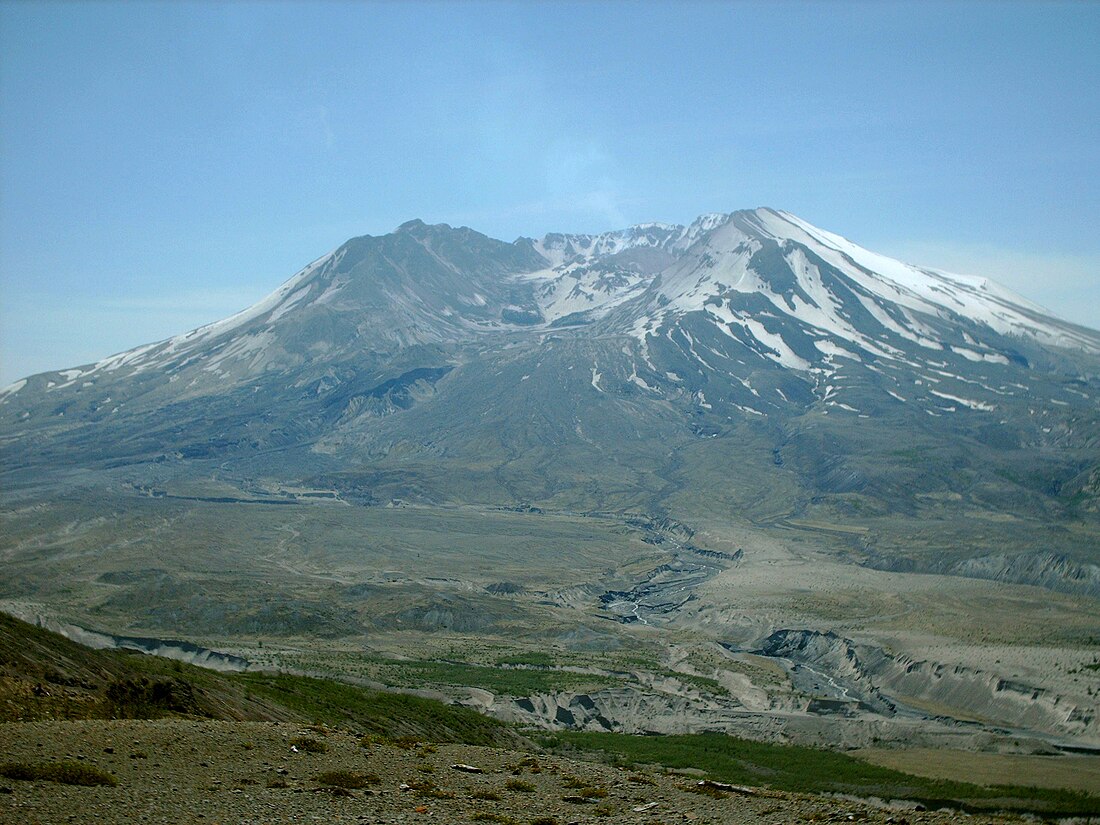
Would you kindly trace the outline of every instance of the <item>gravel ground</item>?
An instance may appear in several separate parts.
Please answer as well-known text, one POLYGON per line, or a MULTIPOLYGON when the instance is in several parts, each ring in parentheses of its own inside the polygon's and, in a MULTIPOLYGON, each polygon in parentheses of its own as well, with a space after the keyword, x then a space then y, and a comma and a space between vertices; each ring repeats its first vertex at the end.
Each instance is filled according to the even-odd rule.
POLYGON ((697 778, 651 770, 641 772, 554 757, 537 757, 537 764, 525 753, 461 745, 409 746, 367 744, 353 733, 285 724, 164 720, 8 723, 0 725, 0 762, 35 763, 73 759, 109 772, 118 779, 117 787, 84 787, 0 778, 0 822, 18 825, 25 823, 202 823, 272 825, 279 823, 390 823, 442 822, 557 823, 750 823, 847 822, 896 823, 1001 823, 1019 820, 906 810, 888 810, 857 802, 765 791, 716 798, 697 792, 697 778), (317 777, 328 771, 350 771, 370 780, 366 788, 346 790, 324 785, 317 777), (309 752, 300 739, 322 744, 324 752, 309 752), (451 766, 472 765, 484 773, 469 773, 451 766))

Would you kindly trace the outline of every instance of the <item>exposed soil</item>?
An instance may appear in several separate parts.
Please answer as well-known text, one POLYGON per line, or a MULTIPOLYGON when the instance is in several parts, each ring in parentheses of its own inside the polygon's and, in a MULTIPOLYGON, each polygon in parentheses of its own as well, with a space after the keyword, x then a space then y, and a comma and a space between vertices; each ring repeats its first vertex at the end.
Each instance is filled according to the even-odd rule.
MULTIPOLYGON (((127 823, 386 823, 439 822, 560 823, 634 822, 641 823, 784 823, 807 822, 947 823, 959 821, 959 813, 888 809, 861 802, 766 791, 702 794, 695 777, 652 769, 642 771, 505 750, 461 745, 372 744, 352 732, 274 722, 219 722, 170 719, 153 721, 81 721, 7 723, 0 725, 1 762, 34 763, 75 759, 115 775, 118 786, 83 787, 0 778, 0 820, 11 825, 86 822, 104 825, 127 823), (357 775, 367 787, 346 789, 324 784, 322 774, 338 771, 357 775), (483 770, 474 774, 452 767, 461 763, 483 770)), ((965 818, 975 825, 1021 821, 1014 818, 975 816, 965 818)))

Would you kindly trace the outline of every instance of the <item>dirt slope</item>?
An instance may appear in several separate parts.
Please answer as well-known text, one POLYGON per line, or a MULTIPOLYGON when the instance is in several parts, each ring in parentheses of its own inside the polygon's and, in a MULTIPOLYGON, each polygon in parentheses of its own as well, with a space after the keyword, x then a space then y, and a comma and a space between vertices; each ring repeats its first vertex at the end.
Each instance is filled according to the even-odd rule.
MULTIPOLYGON (((100 721, 7 723, 0 725, 5 761, 29 763, 70 759, 97 767, 117 777, 116 787, 84 787, 0 779, 0 820, 12 825, 87 822, 108 825, 139 822, 162 823, 409 823, 413 822, 586 823, 608 822, 745 824, 802 822, 945 823, 958 821, 957 813, 878 809, 862 803, 763 791, 751 795, 698 793, 697 778, 654 770, 639 771, 554 757, 532 757, 527 753, 462 745, 416 746, 364 744, 359 734, 280 723, 209 722, 165 718, 153 721, 100 721), (317 778, 338 770, 362 777, 366 788, 336 789, 317 778), (480 768, 485 773, 468 773, 451 767, 460 763, 480 768)), ((975 825, 1019 821, 975 815, 966 819, 975 825)))

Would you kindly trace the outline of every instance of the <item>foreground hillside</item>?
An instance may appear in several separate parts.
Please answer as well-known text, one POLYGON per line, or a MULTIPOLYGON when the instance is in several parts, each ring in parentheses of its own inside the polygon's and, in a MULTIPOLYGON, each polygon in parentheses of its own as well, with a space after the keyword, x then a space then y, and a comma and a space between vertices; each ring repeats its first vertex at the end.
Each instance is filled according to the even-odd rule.
MULTIPOLYGON (((418 820, 457 823, 645 822, 748 823, 818 821, 945 823, 956 821, 956 812, 917 812, 909 805, 900 810, 887 810, 854 801, 758 789, 750 795, 699 785, 699 774, 666 773, 654 768, 618 767, 548 755, 462 745, 366 744, 358 733, 288 724, 207 722, 167 720, 151 721, 5 724, 0 727, 8 760, 30 763, 64 759, 99 768, 117 779, 117 786, 86 787, 0 779, 9 792, 0 797, 0 817, 10 824, 68 822, 130 823, 141 820, 172 823, 215 822, 264 822, 396 823, 418 820), (471 774, 451 766, 462 764, 483 772, 471 774)), ((1012 821, 997 817, 976 816, 967 820, 976 824, 1012 821)))
POLYGON ((153 657, 89 649, 0 614, 0 719, 0 742, 0 820, 13 823, 132 822, 146 817, 159 822, 401 822, 420 816, 446 822, 550 823, 609 821, 743 823, 786 821, 951 822, 965 809, 976 823, 1013 821, 992 813, 1001 808, 1080 814, 1100 812, 1100 798, 1073 791, 981 786, 921 778, 825 751, 751 743, 721 734, 677 737, 531 733, 534 742, 513 729, 464 709, 429 700, 283 674, 221 674, 153 657), (887 805, 871 797, 902 800, 887 805))

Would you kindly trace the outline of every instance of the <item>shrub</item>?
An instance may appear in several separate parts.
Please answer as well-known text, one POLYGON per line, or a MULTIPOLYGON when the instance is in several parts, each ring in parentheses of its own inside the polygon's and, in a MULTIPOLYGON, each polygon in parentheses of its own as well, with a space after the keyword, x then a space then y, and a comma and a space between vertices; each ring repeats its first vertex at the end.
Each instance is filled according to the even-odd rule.
POLYGON ((451 799, 455 798, 455 793, 438 788, 434 783, 429 780, 423 780, 423 781, 407 783, 412 790, 417 792, 418 796, 440 799, 451 799))
POLYGON ((730 795, 722 790, 711 785, 699 784, 684 787, 684 789, 696 793, 709 796, 716 799, 722 799, 726 798, 730 795))
POLYGON ((79 786, 115 786, 119 783, 113 775, 94 766, 74 761, 57 762, 37 764, 11 763, 0 765, 0 775, 11 779, 31 781, 39 780, 79 786))
POLYGON ((522 792, 532 792, 536 789, 534 785, 525 781, 517 779, 511 779, 506 782, 505 787, 511 791, 522 792))
POLYGON ((323 741, 309 737, 296 737, 290 741, 290 745, 301 751, 309 753, 325 753, 328 749, 328 745, 323 741))
POLYGON ((156 718, 170 713, 198 715, 199 711, 193 687, 189 682, 179 679, 152 681, 144 676, 136 679, 123 679, 112 682, 106 689, 106 697, 112 717, 133 719, 156 718))

